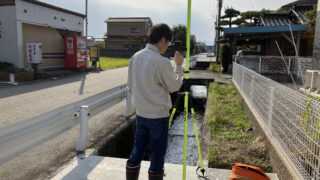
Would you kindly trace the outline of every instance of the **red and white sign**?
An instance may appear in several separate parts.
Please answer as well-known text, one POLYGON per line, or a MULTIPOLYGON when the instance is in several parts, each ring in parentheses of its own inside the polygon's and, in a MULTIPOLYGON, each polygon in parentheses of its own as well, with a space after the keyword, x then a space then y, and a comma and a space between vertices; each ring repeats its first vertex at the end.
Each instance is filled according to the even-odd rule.
POLYGON ((67 53, 69 54, 73 54, 74 49, 73 46, 73 37, 68 37, 67 40, 67 53))
POLYGON ((39 64, 42 62, 42 50, 41 43, 28 43, 26 44, 27 56, 27 61, 28 63, 39 64))

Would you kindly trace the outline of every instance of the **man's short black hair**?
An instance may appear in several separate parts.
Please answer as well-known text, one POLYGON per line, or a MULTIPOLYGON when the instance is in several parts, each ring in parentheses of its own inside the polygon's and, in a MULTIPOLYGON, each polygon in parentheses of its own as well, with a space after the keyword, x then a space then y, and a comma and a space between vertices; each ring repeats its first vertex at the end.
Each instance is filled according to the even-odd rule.
POLYGON ((171 41, 172 38, 172 34, 170 28, 167 24, 161 23, 160 24, 156 24, 151 27, 148 33, 148 43, 153 44, 158 43, 162 37, 166 37, 165 38, 167 41, 171 41))

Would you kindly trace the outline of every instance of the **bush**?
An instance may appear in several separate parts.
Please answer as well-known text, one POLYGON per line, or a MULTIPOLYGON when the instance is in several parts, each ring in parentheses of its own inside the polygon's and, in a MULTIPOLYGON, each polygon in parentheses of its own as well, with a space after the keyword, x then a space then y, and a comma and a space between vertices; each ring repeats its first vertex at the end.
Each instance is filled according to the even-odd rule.
POLYGON ((19 69, 17 67, 13 66, 10 66, 6 68, 5 71, 5 72, 10 73, 15 73, 19 72, 19 69))
POLYGON ((227 72, 228 70, 229 63, 230 65, 232 62, 232 52, 231 48, 229 44, 224 44, 221 49, 220 54, 222 64, 223 72, 227 72))
POLYGON ((0 72, 12 73, 16 73, 19 72, 19 69, 12 64, 11 63, 3 62, 0 61, 0 72))

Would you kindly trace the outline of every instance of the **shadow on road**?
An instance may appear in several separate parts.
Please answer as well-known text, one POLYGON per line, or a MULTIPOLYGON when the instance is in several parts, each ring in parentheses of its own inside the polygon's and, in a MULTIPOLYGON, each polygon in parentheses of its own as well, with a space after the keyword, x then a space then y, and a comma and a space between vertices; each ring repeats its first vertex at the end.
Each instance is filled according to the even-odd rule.
POLYGON ((57 80, 52 79, 46 80, 42 80, 30 82, 23 83, 17 86, 0 86, 0 98, 4 98, 21 94, 28 93, 34 91, 41 90, 67 84, 76 82, 81 81, 80 94, 82 94, 83 90, 84 82, 86 78, 86 73, 80 73, 82 74, 71 75, 65 78, 61 79, 55 79, 57 80))

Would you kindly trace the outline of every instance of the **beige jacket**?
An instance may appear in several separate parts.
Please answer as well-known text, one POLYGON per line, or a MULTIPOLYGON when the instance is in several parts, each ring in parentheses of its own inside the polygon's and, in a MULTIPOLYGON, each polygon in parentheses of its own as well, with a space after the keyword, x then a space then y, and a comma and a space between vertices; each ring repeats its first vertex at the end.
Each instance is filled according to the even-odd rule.
POLYGON ((151 44, 147 44, 146 48, 138 52, 131 58, 129 62, 128 83, 129 88, 132 94, 133 103, 136 109, 136 114, 143 117, 148 118, 161 118, 169 116, 169 111, 172 106, 170 97, 169 93, 174 92, 179 90, 183 82, 184 71, 182 67, 176 66, 174 70, 168 58, 161 56, 158 50, 155 46, 151 44))

